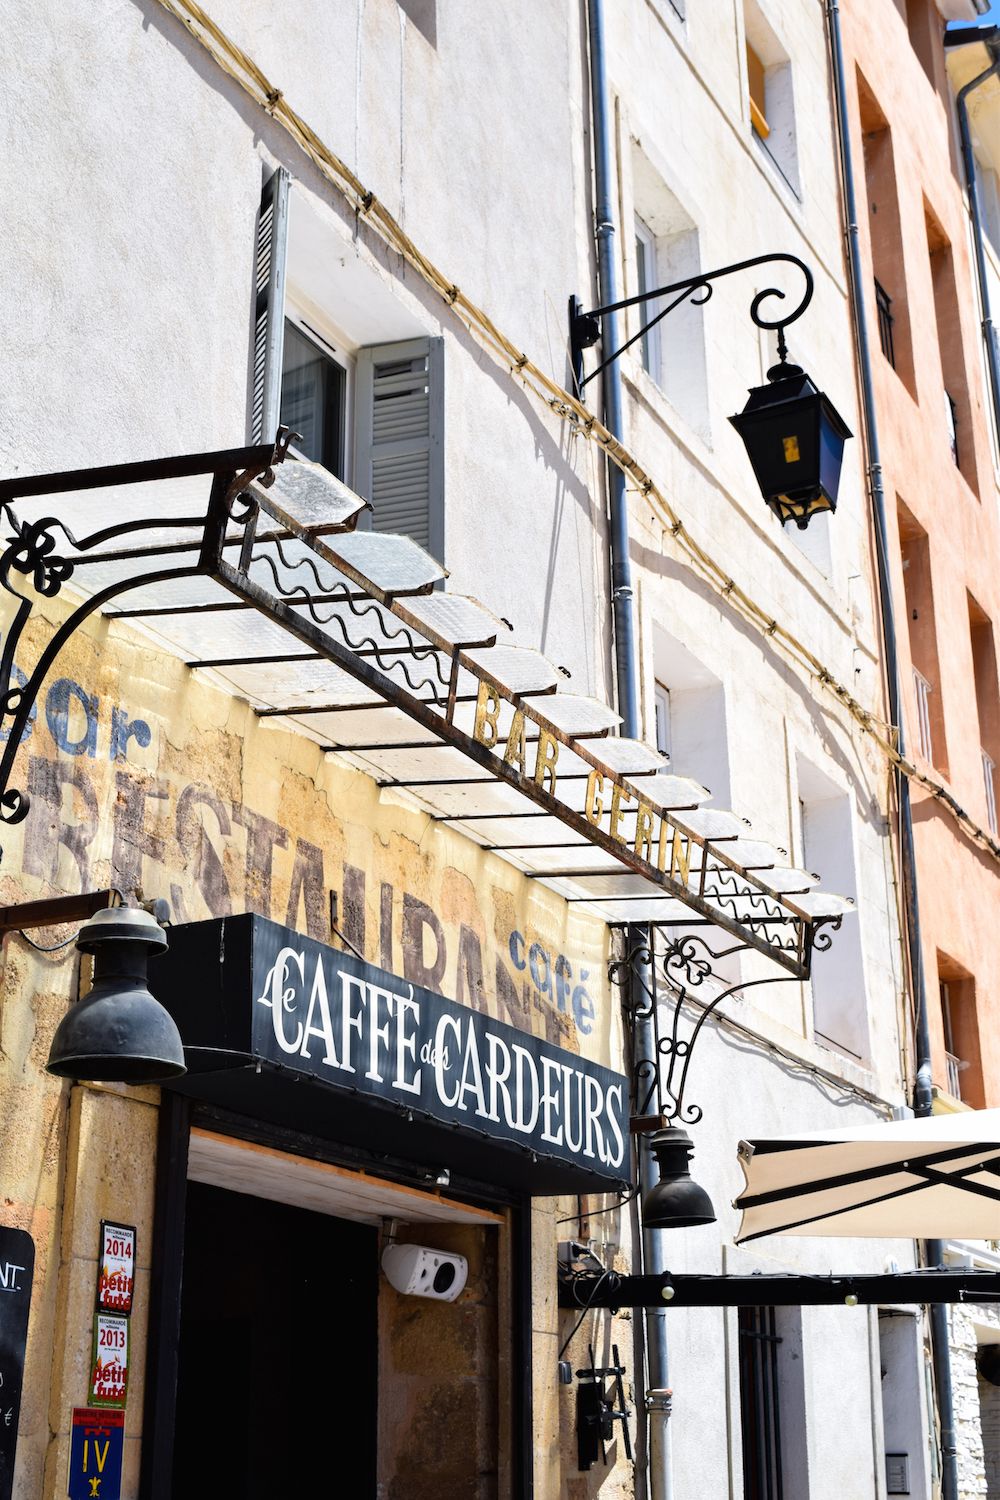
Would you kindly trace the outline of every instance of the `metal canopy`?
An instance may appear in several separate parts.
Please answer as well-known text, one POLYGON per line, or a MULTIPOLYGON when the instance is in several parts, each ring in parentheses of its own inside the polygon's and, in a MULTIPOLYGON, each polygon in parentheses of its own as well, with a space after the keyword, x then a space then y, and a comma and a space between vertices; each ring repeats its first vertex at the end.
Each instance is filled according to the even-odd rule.
POLYGON ((0 819, 15 823, 28 811, 24 794, 10 784, 18 744, 40 687, 61 646, 90 612, 137 621, 194 668, 211 669, 260 713, 336 752, 384 786, 406 791, 436 819, 451 824, 571 901, 584 903, 609 922, 650 921, 719 926, 799 978, 808 975, 816 928, 853 909, 847 900, 816 892, 814 875, 791 868, 783 851, 750 837, 744 819, 700 806, 710 794, 647 744, 609 734, 621 721, 608 705, 570 690, 564 672, 535 650, 516 644, 510 627, 476 600, 444 592, 445 570, 408 537, 354 529, 367 504, 320 466, 286 458, 287 433, 274 445, 0 481, 0 507, 13 531, 0 563, 0 582, 15 603, 0 662, 0 724, 8 731, 0 768, 0 819), (31 665, 20 659, 26 625, 39 596, 51 599, 66 585, 81 599, 31 665))

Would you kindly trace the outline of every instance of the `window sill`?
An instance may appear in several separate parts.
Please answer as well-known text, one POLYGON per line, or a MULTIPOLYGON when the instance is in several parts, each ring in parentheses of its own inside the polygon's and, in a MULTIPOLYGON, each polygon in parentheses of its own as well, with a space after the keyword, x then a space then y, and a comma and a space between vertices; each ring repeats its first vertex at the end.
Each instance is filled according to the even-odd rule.
POLYGON ((672 435, 679 436, 691 448, 710 454, 713 450, 710 428, 707 433, 692 424, 688 418, 674 405, 669 396, 651 373, 636 359, 622 360, 624 379, 636 398, 643 402, 655 418, 659 420, 672 435))

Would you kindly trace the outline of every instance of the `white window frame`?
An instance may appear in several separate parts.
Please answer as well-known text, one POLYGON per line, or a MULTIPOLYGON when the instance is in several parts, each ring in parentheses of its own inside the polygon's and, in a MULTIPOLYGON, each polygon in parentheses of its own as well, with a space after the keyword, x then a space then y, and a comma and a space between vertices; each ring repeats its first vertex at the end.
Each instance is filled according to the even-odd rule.
POLYGON ((654 685, 654 712, 655 742, 657 750, 670 760, 671 754, 670 691, 665 684, 657 680, 654 685))
MULTIPOLYGON (((656 235, 639 215, 634 214, 634 230, 636 265, 636 294, 640 295, 656 288, 659 282, 657 243, 656 235)), ((661 328, 659 324, 645 332, 639 342, 640 361, 643 367, 658 386, 662 385, 662 359, 661 328)), ((647 302, 639 305, 637 309, 640 326, 656 314, 657 308, 655 302, 647 302)))
MULTIPOLYGON (((289 295, 285 301, 284 316, 308 342, 312 343, 324 357, 341 369, 344 375, 344 395, 341 427, 343 482, 349 486, 353 485, 355 447, 354 440, 355 358, 348 348, 347 343, 328 320, 320 316, 312 309, 306 309, 289 295)), ((292 445, 290 452, 299 459, 305 456, 292 445)), ((282 394, 279 389, 279 411, 282 394)))

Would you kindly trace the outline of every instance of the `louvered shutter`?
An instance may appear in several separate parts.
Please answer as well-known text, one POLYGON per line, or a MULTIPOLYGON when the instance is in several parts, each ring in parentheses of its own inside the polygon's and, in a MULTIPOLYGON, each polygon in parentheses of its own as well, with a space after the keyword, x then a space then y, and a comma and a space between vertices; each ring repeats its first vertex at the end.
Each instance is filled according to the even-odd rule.
POLYGON ((374 506, 368 522, 374 530, 406 534, 444 562, 444 460, 443 339, 435 338, 366 347, 359 351, 356 376, 354 488, 374 506))
POLYGON ((257 230, 255 277, 255 316, 250 426, 251 442, 269 442, 274 439, 279 423, 284 326, 285 274, 287 257, 289 173, 279 166, 272 174, 263 187, 257 230))

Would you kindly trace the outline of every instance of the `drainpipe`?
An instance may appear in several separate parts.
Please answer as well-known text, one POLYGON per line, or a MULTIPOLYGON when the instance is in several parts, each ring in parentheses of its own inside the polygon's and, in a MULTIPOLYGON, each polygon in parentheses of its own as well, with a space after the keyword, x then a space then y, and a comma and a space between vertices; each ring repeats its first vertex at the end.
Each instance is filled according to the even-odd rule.
MULTIPOLYGON (((595 217, 600 305, 615 304, 619 298, 613 205, 613 175, 603 0, 587 0, 593 142, 595 217)), ((641 733, 625 476, 615 464, 608 463, 610 561, 618 711, 622 718, 622 734, 637 739, 641 733)), ((646 1407, 650 1424, 647 1455, 649 1500, 671 1500, 673 1491, 669 1424, 670 1406, 665 1308, 645 1311, 646 1380, 646 1407)), ((620 441, 624 435, 621 373, 616 360, 603 373, 603 419, 608 430, 620 441)), ((666 1271, 661 1230, 641 1230, 642 1270, 649 1275, 666 1271)), ((639 1202, 658 1176, 645 1139, 638 1146, 639 1202)), ((617 313, 605 313, 602 323, 602 348, 609 352, 619 346, 617 313)), ((636 1045, 640 1056, 655 1057, 652 1019, 637 1026, 636 1045)), ((643 940, 640 932, 629 934, 630 947, 643 940)))
POLYGON ((958 92, 956 100, 963 160, 969 200, 982 319, 982 332, 986 348, 996 435, 1000 443, 1000 361, 997 348, 996 332, 992 321, 980 198, 967 106, 967 97, 1000 70, 1000 26, 992 25, 979 28, 958 28, 944 33, 946 49, 979 41, 984 43, 993 60, 990 66, 963 86, 958 92))
MULTIPOLYGON (((840 148, 849 277, 857 347, 868 464, 868 477, 875 524, 875 544, 889 715, 897 730, 897 746, 902 757, 906 752, 903 723, 896 632, 889 571, 888 534, 875 400, 855 185, 847 108, 847 91, 841 33, 839 0, 827 0, 826 10, 832 58, 834 90, 840 148)), ((911 980, 915 1008, 914 1039, 916 1070, 912 1102, 915 1116, 924 1118, 932 1113, 931 1055, 925 979, 920 932, 918 895, 909 780, 898 768, 895 777, 900 825, 900 856, 911 980)), ((942 1500, 959 1500, 953 1390, 949 1348, 947 1308, 942 1304, 929 1305, 932 1356, 939 1417, 942 1464, 942 1500)), ((926 1241, 924 1251, 926 1264, 937 1267, 944 1260, 941 1241, 926 1241)))

